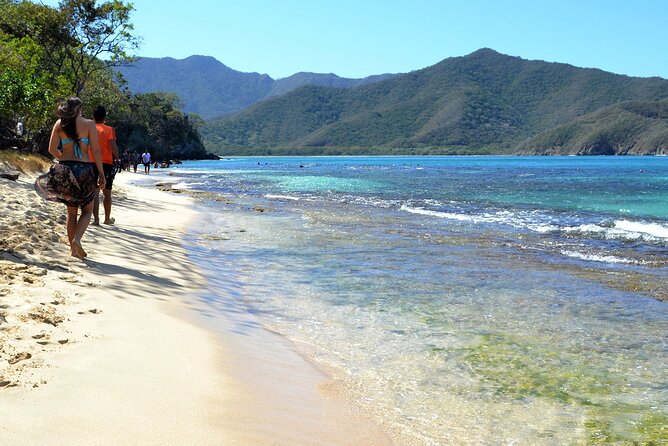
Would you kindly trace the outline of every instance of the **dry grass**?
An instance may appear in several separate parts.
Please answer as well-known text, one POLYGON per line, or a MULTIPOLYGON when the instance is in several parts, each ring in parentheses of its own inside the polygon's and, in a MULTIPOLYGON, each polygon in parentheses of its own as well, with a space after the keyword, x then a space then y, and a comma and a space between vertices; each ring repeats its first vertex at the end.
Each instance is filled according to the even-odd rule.
POLYGON ((50 160, 40 155, 26 153, 13 150, 0 150, 0 168, 4 165, 21 173, 26 174, 33 174, 46 171, 50 166, 52 164, 50 160))

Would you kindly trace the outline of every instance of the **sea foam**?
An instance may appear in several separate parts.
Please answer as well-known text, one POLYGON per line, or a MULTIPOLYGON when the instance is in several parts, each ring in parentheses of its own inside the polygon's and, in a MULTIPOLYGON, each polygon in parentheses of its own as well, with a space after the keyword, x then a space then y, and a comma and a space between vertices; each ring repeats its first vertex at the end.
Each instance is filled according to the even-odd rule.
POLYGON ((637 222, 626 220, 619 220, 615 222, 614 228, 621 230, 641 234, 645 234, 655 238, 668 239, 668 225, 661 224, 657 223, 637 222))

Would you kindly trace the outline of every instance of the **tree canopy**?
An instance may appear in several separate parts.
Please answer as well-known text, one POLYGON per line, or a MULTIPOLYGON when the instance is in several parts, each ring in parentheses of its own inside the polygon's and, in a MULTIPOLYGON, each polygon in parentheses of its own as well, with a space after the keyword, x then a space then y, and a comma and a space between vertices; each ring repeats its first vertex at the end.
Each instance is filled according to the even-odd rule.
POLYGON ((47 138, 54 120, 57 103, 71 96, 79 96, 85 104, 84 115, 90 116, 95 105, 104 105, 109 112, 108 123, 117 128, 118 144, 121 150, 141 151, 147 148, 158 154, 157 159, 176 158, 201 158, 207 156, 193 120, 179 110, 179 98, 165 94, 132 95, 124 87, 124 81, 115 69, 135 61, 134 53, 142 40, 134 34, 134 28, 131 22, 132 4, 117 0, 99 2, 94 0, 62 0, 56 8, 25 0, 0 0, 0 148, 16 147, 46 154, 47 138), (19 123, 25 132, 16 131, 19 123))

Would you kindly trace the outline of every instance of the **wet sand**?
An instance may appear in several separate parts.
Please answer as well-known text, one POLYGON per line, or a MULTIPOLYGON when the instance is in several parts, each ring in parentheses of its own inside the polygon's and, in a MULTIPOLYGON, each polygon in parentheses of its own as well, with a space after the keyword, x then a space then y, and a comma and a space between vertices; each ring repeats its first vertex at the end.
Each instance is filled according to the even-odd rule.
POLYGON ((327 375, 302 358, 288 343, 259 327, 251 333, 205 329, 197 315, 196 294, 207 288, 207 283, 187 256, 181 241, 189 225, 199 221, 190 197, 128 184, 135 181, 154 181, 154 175, 124 173, 117 176, 114 191, 114 226, 90 226, 81 243, 89 255, 84 262, 69 256, 64 227, 65 205, 43 201, 33 190, 31 178, 23 176, 16 182, 0 179, 0 325, 0 444, 25 445, 41 444, 68 445, 110 444, 165 445, 395 445, 383 428, 347 402, 327 375))

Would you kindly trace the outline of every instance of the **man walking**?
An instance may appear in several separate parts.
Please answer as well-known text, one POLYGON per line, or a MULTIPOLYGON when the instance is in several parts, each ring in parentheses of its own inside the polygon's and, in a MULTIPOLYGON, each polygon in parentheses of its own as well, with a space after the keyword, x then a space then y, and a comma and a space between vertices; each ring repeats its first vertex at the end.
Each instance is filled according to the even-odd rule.
POLYGON ((151 156, 147 149, 142 155, 141 158, 145 168, 145 174, 150 174, 151 156))
MULTIPOLYGON (((103 223, 109 225, 114 224, 115 219, 110 216, 112 203, 111 190, 114 177, 114 162, 119 159, 119 154, 116 142, 116 134, 112 127, 105 124, 106 114, 106 110, 103 106, 99 106, 94 109, 93 114, 98 134, 98 143, 101 155, 105 179, 106 183, 103 192, 103 205, 105 213, 105 219, 103 223)), ((99 193, 96 193, 94 198, 93 219, 94 217, 93 225, 99 225, 99 193)))

